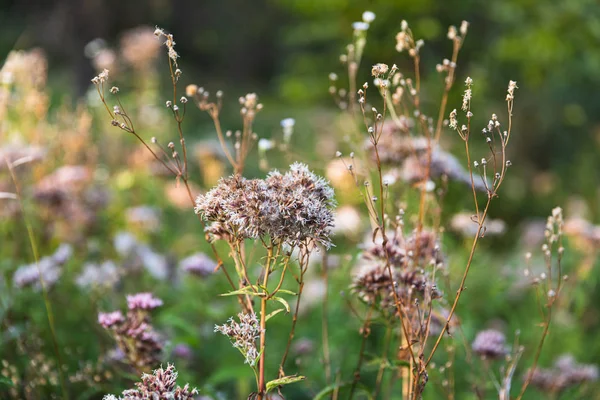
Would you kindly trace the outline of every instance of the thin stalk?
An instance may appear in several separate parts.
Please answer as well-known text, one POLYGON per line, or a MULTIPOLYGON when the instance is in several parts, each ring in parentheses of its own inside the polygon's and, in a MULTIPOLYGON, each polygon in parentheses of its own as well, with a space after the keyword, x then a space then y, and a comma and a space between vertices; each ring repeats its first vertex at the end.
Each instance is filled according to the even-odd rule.
POLYGON ((349 399, 352 400, 356 387, 360 379, 360 371, 362 363, 364 358, 364 354, 366 345, 366 340, 369 335, 369 327, 371 320, 370 321, 371 316, 374 306, 371 306, 368 311, 362 329, 362 338, 358 361, 354 372, 354 377, 350 391, 349 399))
POLYGON ((387 358, 392 336, 392 328, 390 324, 386 328, 384 339, 384 345, 382 353, 382 358, 378 372, 375 387, 373 394, 373 398, 377 400, 381 387, 382 383, 386 365, 388 362, 387 358))
POLYGON ((42 272, 39 265, 39 258, 38 249, 32 226, 28 219, 23 200, 19 183, 15 173, 11 164, 7 158, 6 163, 12 180, 15 186, 15 190, 27 232, 31 248, 35 263, 38 269, 39 279, 40 284, 48 321, 52 337, 53 347, 58 364, 58 373, 63 399, 68 400, 69 396, 66 384, 63 368, 64 363, 60 352, 56 334, 54 316, 47 289, 42 276, 42 272))
MULTIPOLYGON (((261 298, 261 316, 260 325, 261 329, 260 338, 260 346, 259 377, 258 396, 258 400, 263 400, 264 396, 266 392, 265 371, 266 336, 266 307, 268 299, 266 295, 261 298)), ((273 254, 273 250, 272 246, 269 246, 267 256, 267 264, 264 271, 263 286, 266 291, 270 270, 270 265, 273 254)))
POLYGON ((301 297, 304 285, 304 275, 306 271, 306 267, 308 264, 308 255, 305 255, 306 259, 303 263, 302 261, 300 267, 299 285, 299 289, 296 302, 294 314, 292 320, 292 324, 285 350, 280 363, 279 370, 279 377, 285 376, 284 370, 283 368, 287 359, 292 342, 295 335, 295 330, 299 314, 301 297))
POLYGON ((462 293, 465 288, 466 279, 471 266, 477 244, 482 232, 484 223, 487 216, 492 197, 491 199, 491 195, 488 199, 487 203, 479 221, 479 227, 474 238, 472 246, 461 282, 451 309, 445 322, 444 326, 435 343, 430 354, 425 363, 425 367, 429 364, 442 339, 443 336, 449 327, 451 319, 455 311, 462 293))

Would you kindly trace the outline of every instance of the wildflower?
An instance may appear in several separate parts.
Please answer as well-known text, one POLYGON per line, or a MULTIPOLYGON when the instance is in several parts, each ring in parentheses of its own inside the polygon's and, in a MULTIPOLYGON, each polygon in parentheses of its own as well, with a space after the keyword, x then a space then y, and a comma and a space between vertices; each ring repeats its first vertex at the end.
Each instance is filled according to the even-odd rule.
POLYGON ((352 24, 352 27, 356 33, 364 32, 368 30, 370 25, 369 24, 369 23, 361 21, 357 21, 352 24))
POLYGON ((214 331, 222 333, 223 335, 228 336, 233 346, 239 350, 245 358, 245 362, 251 366, 255 366, 259 356, 258 350, 256 346, 256 341, 260 336, 262 330, 260 327, 258 319, 254 313, 238 313, 239 324, 232 318, 229 319, 228 323, 220 326, 216 324, 214 331))
POLYGON ((176 345, 173 349, 173 354, 174 356, 182 359, 189 360, 192 358, 193 354, 192 348, 186 344, 181 343, 176 345))
POLYGON ((91 81, 96 85, 106 82, 108 79, 109 71, 108 69, 104 69, 101 73, 92 79, 91 81))
POLYGON ((374 21, 376 17, 376 16, 373 12, 369 11, 365 11, 362 15, 362 20, 366 23, 370 23, 374 21))
POLYGON ((274 146, 274 142, 268 139, 261 138, 258 142, 258 148, 259 152, 263 153, 267 151, 272 149, 274 146))
POLYGON ((115 262, 108 260, 99 265, 92 263, 88 263, 84 265, 83 270, 76 279, 75 281, 78 286, 82 288, 96 287, 107 288, 113 287, 119 281, 119 272, 115 262))
POLYGON ((457 120, 456 118, 457 112, 455 108, 450 114, 449 119, 449 127, 453 129, 456 129, 457 125, 457 120))
POLYGON ((378 63, 373 66, 371 72, 373 77, 378 77, 387 73, 389 69, 388 64, 378 63))
POLYGON ((122 311, 113 311, 115 312, 103 313, 98 313, 98 323, 107 329, 124 322, 125 318, 121 312, 122 311))
POLYGON ((399 228, 389 238, 385 248, 381 243, 372 244, 362 255, 362 262, 353 279, 351 290, 358 294, 359 298, 368 304, 376 304, 382 309, 394 307, 396 296, 402 303, 410 306, 415 298, 437 299, 441 297, 441 293, 423 267, 430 262, 436 265, 443 265, 443 259, 434 235, 430 232, 424 231, 419 234, 414 234, 405 239, 399 228), (389 262, 390 268, 386 267, 389 262))
POLYGON ((564 354, 556 360, 553 367, 548 369, 537 368, 532 371, 526 373, 527 377, 531 372, 531 384, 543 391, 549 393, 559 393, 569 388, 580 384, 594 382, 598 380, 599 376, 598 366, 589 364, 578 364, 572 355, 568 354, 564 354))
POLYGON ((471 86, 473 82, 471 78, 469 77, 468 76, 465 82, 467 88, 464 93, 463 97, 463 101, 461 109, 464 111, 468 111, 470 104, 472 93, 471 86))
POLYGON ((450 26, 448 30, 447 37, 448 39, 453 40, 455 39, 457 35, 457 31, 455 26, 450 26))
MULTIPOLYGON (((124 400, 143 399, 193 400, 198 393, 197 389, 191 389, 187 383, 183 388, 175 385, 178 375, 173 364, 167 364, 167 369, 159 368, 154 370, 153 374, 143 374, 140 382, 136 383, 136 389, 125 390, 122 394, 124 400)), ((106 395, 103 400, 121 400, 113 395, 106 395)))
POLYGON ((216 262, 209 257, 203 253, 196 253, 180 261, 179 266, 180 269, 191 274, 204 277, 212 274, 216 266, 216 262))
POLYGON ((138 293, 134 295, 127 295, 128 310, 151 310, 158 307, 163 305, 163 301, 155 297, 150 293, 147 292, 143 293, 138 293))
POLYGON ((507 354, 506 341, 504 334, 494 329, 485 330, 478 333, 472 345, 473 351, 482 357, 488 359, 498 359, 507 354))
POLYGON ((507 101, 511 101, 514 100, 514 90, 518 88, 515 81, 510 80, 509 83, 507 91, 507 95, 506 99, 507 101))
POLYGON ((289 143, 290 140, 293 133, 293 129, 295 125, 295 119, 291 118, 285 118, 287 119, 283 119, 280 123, 283 129, 284 141, 285 143, 289 143))
POLYGON ((153 297, 150 293, 139 293, 132 296, 127 296, 128 308, 129 310, 125 316, 119 311, 107 313, 99 313, 98 320, 101 325, 110 332, 120 349, 124 354, 126 358, 133 366, 145 369, 150 368, 156 364, 162 351, 162 345, 157 334, 154 330, 150 322, 150 318, 148 311, 162 305, 162 300, 153 297))
POLYGON ((41 290, 41 280, 46 288, 52 287, 58 280, 62 273, 62 266, 71 258, 72 252, 72 247, 67 244, 60 245, 53 255, 42 257, 38 262, 22 266, 15 271, 12 279, 15 287, 19 288, 32 287, 36 290, 41 290))
POLYGON ((266 179, 248 180, 239 176, 234 176, 220 180, 218 185, 206 194, 197 197, 195 211, 213 224, 208 227, 208 232, 240 238, 256 238, 268 235, 273 240, 293 246, 313 240, 329 246, 329 239, 333 218, 332 209, 334 205, 333 191, 326 181, 310 172, 305 165, 297 163, 291 166, 289 171, 283 175, 276 171, 270 173, 266 179))
POLYGON ((461 34, 463 37, 467 34, 469 23, 468 21, 463 20, 461 23, 459 30, 461 34))
POLYGON ((168 50, 168 56, 175 67, 177 67, 177 58, 179 57, 178 53, 174 50, 175 43, 173 35, 165 33, 164 30, 157 27, 154 32, 154 35, 158 38, 164 37, 165 41, 164 43, 168 50))

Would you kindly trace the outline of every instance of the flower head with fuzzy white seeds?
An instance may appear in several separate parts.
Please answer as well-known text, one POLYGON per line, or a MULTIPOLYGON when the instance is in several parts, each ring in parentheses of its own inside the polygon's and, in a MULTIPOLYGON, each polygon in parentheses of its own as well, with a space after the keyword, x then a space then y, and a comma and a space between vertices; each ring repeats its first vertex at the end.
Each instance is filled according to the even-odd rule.
POLYGON ((245 362, 251 366, 255 366, 259 357, 259 353, 255 342, 259 338, 262 331, 258 319, 254 313, 238 313, 239 324, 231 317, 227 324, 215 326, 214 331, 219 332, 226 336, 228 336, 233 346, 239 350, 245 358, 245 362))
POLYGON ((214 238, 256 238, 268 236, 274 241, 294 246, 307 243, 313 240, 327 246, 331 245, 329 239, 333 222, 332 209, 335 203, 333 190, 325 180, 310 172, 306 165, 295 162, 287 173, 283 174, 273 170, 264 180, 258 179, 249 180, 239 176, 234 176, 220 180, 217 186, 204 195, 197 196, 195 211, 212 224, 206 230, 214 238))
POLYGON ((177 58, 179 57, 178 53, 174 50, 175 43, 173 35, 166 33, 163 29, 156 27, 154 34, 156 37, 160 39, 164 37, 165 41, 164 43, 168 50, 168 56, 175 67, 177 67, 177 58))
POLYGON ((378 63, 378 64, 373 65, 372 70, 371 72, 373 77, 379 77, 386 74, 389 70, 389 66, 386 64, 382 63, 378 63))

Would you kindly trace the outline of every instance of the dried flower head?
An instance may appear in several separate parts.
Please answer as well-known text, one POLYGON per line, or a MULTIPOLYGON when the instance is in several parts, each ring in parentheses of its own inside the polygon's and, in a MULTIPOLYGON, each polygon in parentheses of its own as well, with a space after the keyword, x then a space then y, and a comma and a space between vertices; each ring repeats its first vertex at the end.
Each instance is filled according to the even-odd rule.
POLYGON ((388 72, 389 68, 390 67, 386 64, 380 63, 373 65, 371 72, 372 76, 377 77, 384 75, 388 72))
POLYGON ((117 344, 130 364, 138 369, 149 370, 157 364, 163 347, 158 335, 151 325, 150 317, 147 311, 162 305, 162 300, 153 297, 151 293, 139 293, 132 296, 127 296, 128 306, 129 310, 125 316, 119 311, 107 313, 99 313, 98 318, 98 322, 111 333, 117 344))
POLYGON ((259 355, 256 345, 256 340, 259 338, 262 331, 258 319, 254 313, 239 313, 238 315, 239 323, 232 318, 229 319, 228 323, 220 326, 216 325, 214 331, 229 337, 233 346, 239 350, 245 358, 245 362, 252 366, 256 365, 259 355))
POLYGON ((191 389, 187 383, 183 388, 176 385, 178 374, 175 368, 172 364, 168 364, 166 369, 160 368, 156 369, 152 374, 143 374, 140 382, 136 383, 136 389, 125 390, 119 398, 113 395, 106 395, 103 400, 132 400, 137 399, 152 400, 156 399, 161 400, 193 400, 198 393, 196 389, 191 389))
POLYGON ((283 175, 276 171, 270 173, 266 179, 249 180, 239 176, 234 176, 220 180, 218 186, 205 194, 197 197, 195 211, 212 223, 207 230, 215 238, 232 238, 239 239, 269 236, 273 241, 295 246, 313 240, 328 246, 333 220, 332 209, 335 203, 333 192, 326 181, 312 173, 304 164, 296 163, 291 166, 289 171, 283 175))
POLYGON ((435 237, 431 232, 423 231, 420 235, 416 233, 405 239, 399 229, 389 238, 385 247, 380 243, 373 244, 362 254, 361 263, 351 286, 352 291, 356 293, 361 300, 369 304, 376 304, 382 309, 394 307, 396 297, 406 307, 410 309, 413 305, 416 298, 428 302, 441 297, 441 293, 432 279, 431 268, 425 268, 429 265, 439 266, 443 264, 443 259, 435 237))

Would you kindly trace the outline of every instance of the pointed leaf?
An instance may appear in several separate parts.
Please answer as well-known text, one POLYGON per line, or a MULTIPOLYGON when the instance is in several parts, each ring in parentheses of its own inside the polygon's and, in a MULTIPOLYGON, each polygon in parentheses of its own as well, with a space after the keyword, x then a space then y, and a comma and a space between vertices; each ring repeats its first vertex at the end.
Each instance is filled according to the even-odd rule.
POLYGON ((289 290, 284 289, 280 289, 276 292, 278 293, 282 293, 289 294, 294 296, 298 295, 296 293, 289 290))
POLYGON ((281 308, 283 309, 278 309, 270 313, 266 316, 266 321, 269 321, 270 318, 274 316, 283 311, 285 311, 285 308, 281 308))
POLYGON ((287 313, 291 312, 290 311, 290 307, 288 303, 285 299, 282 298, 277 296, 273 296, 272 299, 277 301, 284 305, 285 308, 287 313))
POLYGON ((266 295, 262 292, 255 292, 256 288, 252 286, 247 286, 240 289, 226 293, 222 294, 219 295, 221 296, 225 296, 246 295, 252 295, 261 297, 266 295))
POLYGON ((266 389, 267 393, 277 387, 297 382, 306 379, 306 377, 302 376, 298 376, 294 375, 296 376, 287 376, 267 382, 266 387, 266 389))

